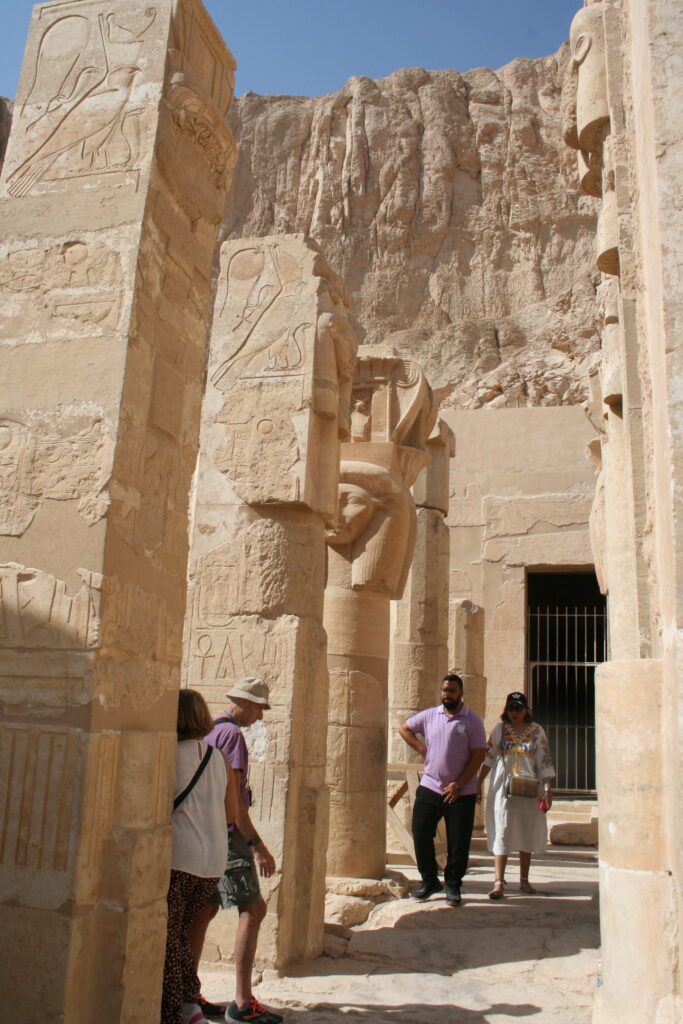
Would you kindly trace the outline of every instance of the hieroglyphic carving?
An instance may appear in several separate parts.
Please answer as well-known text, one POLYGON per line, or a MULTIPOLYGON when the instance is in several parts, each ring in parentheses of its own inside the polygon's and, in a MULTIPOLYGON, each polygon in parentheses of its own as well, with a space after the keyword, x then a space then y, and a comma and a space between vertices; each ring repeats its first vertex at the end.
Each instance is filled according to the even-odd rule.
POLYGON ((234 483, 239 497, 251 504, 278 502, 310 504, 323 510, 328 518, 335 515, 338 443, 349 438, 352 377, 357 341, 346 316, 344 289, 312 241, 297 236, 260 239, 247 243, 224 243, 217 292, 209 373, 209 395, 215 443, 209 442, 216 467, 234 483), (318 452, 329 452, 321 460, 316 464, 318 452))
POLYGON ((252 502, 268 501, 272 491, 273 479, 277 479, 281 499, 298 503, 302 493, 302 448, 292 417, 292 409, 301 409, 303 404, 302 378, 289 382, 258 381, 248 388, 236 388, 215 421, 226 425, 225 444, 217 449, 214 458, 215 466, 237 484, 245 486, 252 502))
POLYGON ((172 30, 169 51, 172 55, 182 54, 184 59, 183 70, 191 75, 200 84, 201 89, 221 116, 226 117, 234 92, 234 74, 236 63, 233 56, 227 49, 223 40, 203 6, 183 0, 178 0, 174 5, 172 30))
POLYGON ((279 717, 279 709, 273 709, 260 734, 252 738, 250 734, 254 729, 247 730, 245 735, 250 755, 249 782, 252 795, 252 805, 261 822, 270 822, 277 819, 278 809, 284 800, 288 781, 287 760, 290 727, 288 722, 279 717))
POLYGON ((226 176, 230 176, 236 160, 237 152, 233 134, 226 121, 226 115, 234 90, 234 72, 236 65, 228 51, 229 65, 225 62, 226 51, 222 43, 217 53, 215 29, 202 9, 180 1, 174 13, 172 45, 169 49, 169 65, 164 99, 178 128, 192 139, 203 151, 213 175, 215 188, 221 191, 225 186, 226 176))
MULTIPOLYGON (((281 524, 264 517, 237 531, 238 536, 208 551, 193 563, 190 570, 189 595, 193 638, 215 627, 229 626, 237 614, 254 614, 276 616, 285 612, 295 614, 311 605, 324 588, 324 561, 322 549, 313 557, 318 538, 317 530, 309 524, 281 524)), ((211 658, 216 656, 216 648, 211 644, 211 658)), ((208 645, 204 655, 209 655, 208 645)))
POLYGON ((119 323, 122 279, 121 258, 112 246, 71 238, 62 244, 50 247, 15 248, 0 254, 0 333, 3 344, 15 345, 37 343, 48 340, 69 340, 113 335, 119 323))
POLYGON ((0 729, 0 777, 9 784, 0 788, 0 859, 17 867, 59 872, 66 871, 72 846, 71 826, 78 776, 78 750, 80 739, 78 731, 43 726, 39 729, 22 726, 5 726, 0 729))
POLYGON ((193 630, 190 645, 188 675, 193 684, 212 697, 221 700, 225 697, 225 684, 229 685, 237 679, 252 675, 262 675, 266 670, 269 679, 277 681, 286 670, 291 639, 281 631, 272 630, 267 622, 244 616, 226 616, 223 612, 223 618, 229 619, 230 624, 217 626, 200 624, 193 630), (212 687, 218 688, 214 696, 212 687))
POLYGON ((0 566, 0 647, 9 648, 36 647, 54 649, 85 649, 97 646, 99 639, 99 619, 100 597, 103 584, 103 575, 83 569, 77 571, 83 582, 79 590, 71 596, 64 582, 45 572, 11 562, 0 566))
POLYGON ((13 147, 4 168, 8 195, 18 198, 61 188, 66 179, 90 177, 92 187, 111 183, 111 172, 136 171, 140 153, 138 117, 143 107, 134 107, 130 101, 135 79, 144 64, 146 34, 156 19, 155 7, 147 7, 129 24, 120 24, 119 16, 102 4, 79 4, 79 13, 66 12, 63 5, 43 8, 40 13, 41 33, 27 95, 18 97, 18 118, 12 134, 13 147))
POLYGON ((26 413, 23 417, 0 410, 0 535, 19 536, 30 526, 37 510, 46 498, 78 501, 77 511, 88 523, 94 523, 105 514, 110 500, 105 491, 112 456, 106 451, 107 431, 102 418, 79 408, 64 407, 57 413, 26 413))
POLYGON ((222 293, 218 295, 217 307, 221 324, 226 330, 226 357, 211 376, 211 383, 222 392, 228 392, 240 377, 251 378, 273 375, 282 376, 301 368, 306 356, 305 331, 313 325, 303 319, 301 312, 303 282, 301 264, 276 243, 265 246, 243 248, 232 255, 221 279, 222 293))

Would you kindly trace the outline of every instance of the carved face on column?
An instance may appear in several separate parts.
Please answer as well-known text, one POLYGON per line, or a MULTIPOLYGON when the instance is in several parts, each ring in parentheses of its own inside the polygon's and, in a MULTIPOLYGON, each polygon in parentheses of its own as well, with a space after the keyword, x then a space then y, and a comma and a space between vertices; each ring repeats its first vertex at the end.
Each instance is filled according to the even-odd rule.
POLYGON ((412 496, 401 480, 389 470, 371 463, 345 461, 341 463, 338 524, 327 533, 327 543, 352 562, 352 588, 373 590, 385 593, 393 599, 401 596, 412 559, 415 539, 415 511, 412 496))
POLYGON ((365 530, 377 509, 381 508, 381 501, 375 498, 365 489, 350 483, 344 483, 339 486, 339 520, 335 528, 327 532, 328 543, 338 546, 350 544, 358 538, 365 530))
POLYGON ((609 122, 609 114, 603 17, 603 3, 598 3, 580 10, 573 19, 570 31, 571 61, 576 71, 576 124, 579 148, 588 153, 598 151, 609 122))

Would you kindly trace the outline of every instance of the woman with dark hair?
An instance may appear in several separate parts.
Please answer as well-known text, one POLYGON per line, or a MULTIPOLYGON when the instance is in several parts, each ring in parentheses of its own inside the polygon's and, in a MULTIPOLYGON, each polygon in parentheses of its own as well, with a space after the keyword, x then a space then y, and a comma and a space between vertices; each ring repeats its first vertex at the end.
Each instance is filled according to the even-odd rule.
POLYGON ((533 718, 525 695, 517 691, 508 695, 500 723, 495 726, 489 739, 487 753, 478 776, 477 800, 481 801, 484 778, 491 772, 485 814, 488 848, 494 854, 495 882, 488 898, 498 900, 504 898, 505 872, 509 853, 519 850, 520 870, 520 890, 532 894, 537 892, 528 880, 532 854, 546 851, 547 831, 545 813, 552 804, 551 781, 555 775, 546 734, 533 718))
POLYGON ((230 766, 220 752, 202 740, 213 729, 213 720, 202 695, 195 690, 185 689, 179 693, 174 801, 172 818, 173 840, 170 883, 168 893, 168 926, 161 1014, 161 1024, 206 1024, 205 1016, 198 1004, 200 989, 190 942, 190 927, 197 913, 215 893, 217 882, 224 870, 227 854, 227 820, 235 821, 237 793, 236 783, 230 766))

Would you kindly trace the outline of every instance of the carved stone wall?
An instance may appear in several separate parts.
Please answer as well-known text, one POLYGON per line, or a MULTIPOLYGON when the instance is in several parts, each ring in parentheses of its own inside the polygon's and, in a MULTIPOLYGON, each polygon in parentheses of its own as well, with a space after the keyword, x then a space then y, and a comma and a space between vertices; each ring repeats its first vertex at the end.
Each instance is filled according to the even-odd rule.
MULTIPOLYGON (((318 955, 322 948, 328 797, 325 782, 328 683, 322 613, 325 578, 325 527, 335 518, 341 441, 349 438, 351 385, 357 343, 346 316, 346 293, 315 244, 299 235, 225 242, 221 253, 192 517, 189 606, 186 624, 185 680, 202 691, 215 711, 222 710, 230 685, 245 675, 263 675, 271 687, 271 708, 253 742, 249 776, 255 797, 254 819, 278 865, 278 874, 263 886, 269 907, 259 942, 259 957, 276 966, 318 955)), ((209 935, 224 957, 231 955, 234 915, 221 914, 209 935)))
POLYGON ((234 62, 198 0, 157 0, 147 8, 123 0, 47 3, 34 8, 0 187, 0 360, 6 387, 0 417, 0 694, 1 828, 0 919, 7 942, 2 960, 3 990, 15 992, 14 1012, 30 1021, 39 1014, 57 1019, 156 1020, 161 988, 170 844, 169 820, 186 575, 188 494, 196 456, 214 246, 235 146, 223 119, 231 98, 234 62))

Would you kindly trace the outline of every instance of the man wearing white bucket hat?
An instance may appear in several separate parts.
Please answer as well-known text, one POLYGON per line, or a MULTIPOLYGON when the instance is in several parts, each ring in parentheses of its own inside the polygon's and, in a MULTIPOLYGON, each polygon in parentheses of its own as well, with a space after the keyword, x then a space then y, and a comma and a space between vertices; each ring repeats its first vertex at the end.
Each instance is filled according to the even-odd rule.
MULTIPOLYGON (((219 880, 216 900, 202 911, 195 921, 195 938, 198 957, 208 924, 221 905, 224 909, 237 908, 239 915, 234 952, 236 988, 234 1001, 225 1008, 225 1020, 231 1022, 247 1021, 251 1024, 280 1024, 282 1017, 260 1005, 252 994, 252 972, 260 926, 266 912, 266 905, 260 893, 258 876, 269 877, 275 872, 275 861, 253 825, 249 815, 252 799, 248 781, 249 765, 248 749, 242 731, 262 719, 264 710, 269 710, 269 687, 262 678, 246 677, 235 683, 226 695, 228 703, 223 715, 214 720, 214 728, 205 738, 206 742, 220 750, 238 776, 240 799, 237 820, 229 825, 227 865, 223 877, 219 880)), ((213 1015, 224 1007, 202 999, 200 1005, 206 1015, 213 1015)))

